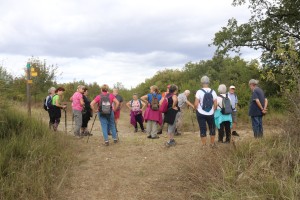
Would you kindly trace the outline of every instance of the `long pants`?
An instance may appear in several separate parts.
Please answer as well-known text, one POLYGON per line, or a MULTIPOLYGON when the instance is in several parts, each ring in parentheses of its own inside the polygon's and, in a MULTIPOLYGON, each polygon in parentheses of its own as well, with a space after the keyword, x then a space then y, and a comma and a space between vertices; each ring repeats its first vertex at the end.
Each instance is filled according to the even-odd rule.
POLYGON ((200 130, 200 136, 202 137, 206 137, 206 130, 207 132, 206 123, 207 123, 210 133, 210 135, 214 136, 215 134, 215 130, 214 115, 206 115, 200 114, 197 110, 196 114, 198 123, 200 130))
POLYGON ((116 130, 114 117, 114 113, 112 111, 110 115, 104 115, 99 113, 101 112, 98 112, 98 116, 101 124, 103 136, 106 143, 107 142, 109 141, 108 136, 108 127, 112 133, 112 136, 114 140, 117 140, 117 135, 116 130))
POLYGON ((147 129, 146 127, 147 131, 147 133, 149 136, 150 134, 152 138, 157 137, 157 135, 158 129, 157 131, 158 123, 156 121, 148 120, 147 123, 147 129))
POLYGON ((262 116, 254 116, 256 117, 251 117, 252 123, 253 133, 254 131, 254 137, 257 138, 263 137, 263 131, 262 116))
POLYGON ((176 126, 178 132, 182 132, 183 120, 183 118, 184 114, 182 110, 179 110, 181 111, 176 114, 179 115, 175 117, 177 117, 177 121, 176 126))
POLYGON ((225 129, 226 137, 226 142, 230 142, 231 134, 230 123, 229 121, 225 121, 220 124, 220 129, 218 129, 218 140, 223 142, 224 132, 225 129))
POLYGON ((135 119, 136 121, 137 122, 135 125, 136 130, 138 128, 137 123, 138 123, 140 126, 141 130, 144 130, 143 121, 142 114, 137 114, 139 115, 135 115, 135 119))
POLYGON ((49 108, 48 110, 49 118, 49 125, 53 125, 55 122, 55 116, 54 109, 53 108, 49 108))
POLYGON ((73 110, 74 122, 75 122, 74 135, 76 136, 80 136, 80 129, 82 125, 82 112, 78 110, 73 110))

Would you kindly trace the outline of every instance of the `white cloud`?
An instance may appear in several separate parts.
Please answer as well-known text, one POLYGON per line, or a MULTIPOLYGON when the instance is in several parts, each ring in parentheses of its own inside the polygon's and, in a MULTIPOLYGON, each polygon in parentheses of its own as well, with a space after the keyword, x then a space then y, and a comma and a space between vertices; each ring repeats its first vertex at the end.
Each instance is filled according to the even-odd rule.
POLYGON ((157 70, 169 67, 182 67, 189 61, 198 61, 202 59, 208 59, 212 57, 214 49, 208 46, 215 34, 221 27, 226 25, 229 18, 235 17, 244 22, 250 15, 245 7, 231 7, 232 0, 212 0, 208 1, 190 0, 181 1, 161 0, 76 0, 46 0, 42 1, 34 0, 26 0, 22 1, 14 0, 8 1, 0 0, 0 60, 14 75, 20 75, 28 57, 34 55, 47 60, 49 64, 57 63, 63 74, 58 80, 63 82, 83 79, 87 81, 112 84, 116 82, 121 82, 127 87, 134 86, 155 74, 157 70))

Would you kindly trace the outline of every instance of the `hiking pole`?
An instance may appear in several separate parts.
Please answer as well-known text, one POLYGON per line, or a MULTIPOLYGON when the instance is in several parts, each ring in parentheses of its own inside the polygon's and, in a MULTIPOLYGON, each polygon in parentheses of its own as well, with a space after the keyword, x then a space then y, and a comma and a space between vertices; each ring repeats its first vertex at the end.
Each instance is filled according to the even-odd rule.
POLYGON ((66 108, 64 109, 65 115, 65 134, 67 134, 67 112, 66 108))
POLYGON ((94 124, 97 117, 97 115, 96 113, 92 124, 92 126, 90 132, 88 135, 87 142, 88 143, 90 135, 91 135, 94 124))
POLYGON ((193 128, 193 133, 195 133, 195 130, 193 116, 193 111, 191 111, 192 113, 191 112, 191 117, 193 128))

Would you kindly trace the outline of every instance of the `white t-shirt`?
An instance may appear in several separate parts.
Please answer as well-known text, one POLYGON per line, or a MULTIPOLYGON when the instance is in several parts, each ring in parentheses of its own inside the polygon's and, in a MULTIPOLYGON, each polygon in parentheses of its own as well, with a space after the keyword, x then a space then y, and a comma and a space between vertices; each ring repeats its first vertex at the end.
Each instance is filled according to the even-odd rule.
MULTIPOLYGON (((207 115, 213 115, 214 113, 214 108, 213 108, 208 112, 204 111, 202 108, 203 101, 204 95, 205 94, 201 89, 199 90, 198 90, 195 96, 200 101, 198 105, 198 108, 197 109, 200 114, 207 115)), ((217 99, 217 95, 215 91, 212 92, 213 100, 215 101, 217 99)), ((203 89, 207 92, 210 92, 211 90, 211 88, 201 88, 203 89)))

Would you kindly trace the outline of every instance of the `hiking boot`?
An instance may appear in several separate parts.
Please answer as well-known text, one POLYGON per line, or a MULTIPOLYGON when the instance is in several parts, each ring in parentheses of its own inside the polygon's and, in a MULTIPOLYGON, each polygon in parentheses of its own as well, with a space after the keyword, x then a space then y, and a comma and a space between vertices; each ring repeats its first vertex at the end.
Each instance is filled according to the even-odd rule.
POLYGON ((239 138, 239 134, 235 131, 233 131, 232 134, 234 136, 238 136, 239 138))
POLYGON ((135 133, 139 131, 138 130, 136 127, 134 131, 135 133))
POLYGON ((146 133, 146 130, 143 130, 140 132, 145 133, 146 133))
POLYGON ((171 140, 165 143, 166 147, 169 147, 177 145, 176 144, 175 140, 173 140, 175 139, 171 140))
POLYGON ((157 136, 151 137, 151 139, 159 139, 159 136, 155 135, 157 136))
POLYGON ((114 142, 115 144, 118 143, 118 139, 114 139, 114 142))
POLYGON ((105 141, 104 146, 109 146, 109 141, 105 141))
POLYGON ((112 135, 112 133, 110 132, 108 132, 108 135, 112 135))
POLYGON ((218 140, 218 143, 223 143, 223 141, 222 140, 218 140))
POLYGON ((151 135, 148 135, 147 138, 150 139, 152 138, 151 135))
POLYGON ((161 130, 156 133, 158 134, 162 134, 162 130, 161 130))

